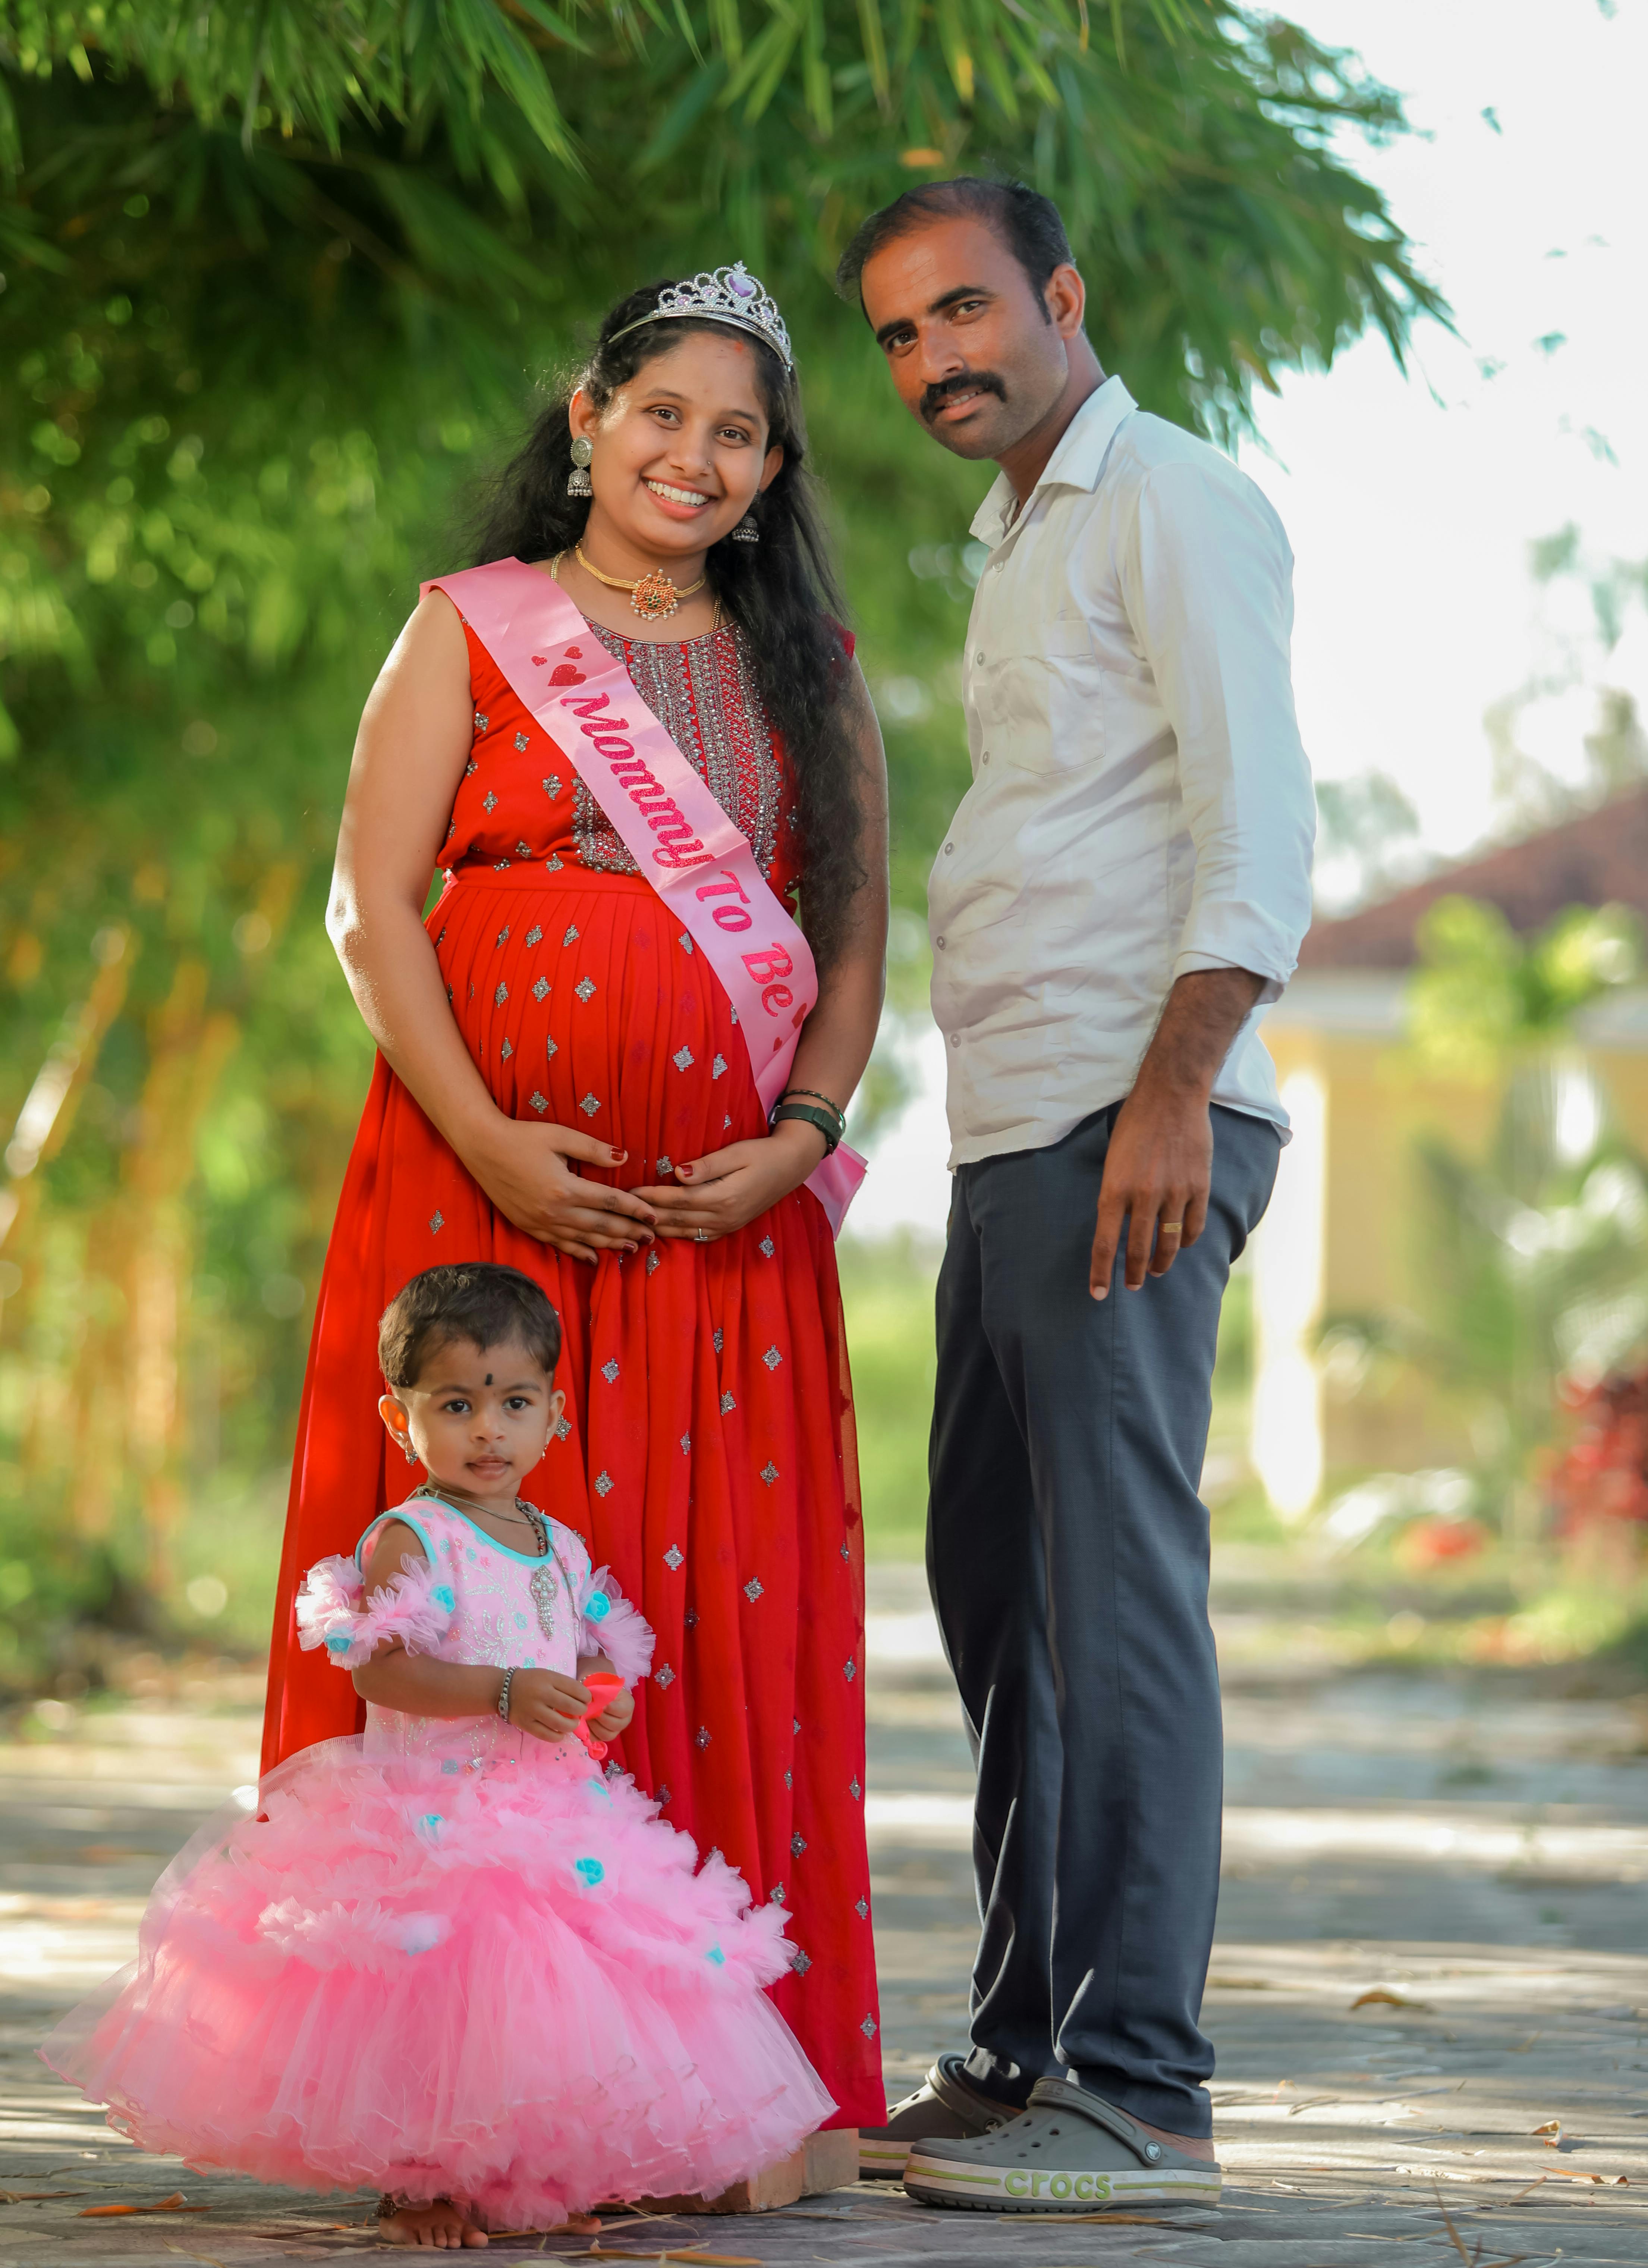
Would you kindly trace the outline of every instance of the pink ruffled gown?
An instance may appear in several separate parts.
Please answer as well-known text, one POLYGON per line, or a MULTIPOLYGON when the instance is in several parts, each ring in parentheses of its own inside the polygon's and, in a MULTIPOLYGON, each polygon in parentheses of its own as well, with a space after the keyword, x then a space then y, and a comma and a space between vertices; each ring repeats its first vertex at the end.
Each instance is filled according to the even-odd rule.
MULTIPOLYGON (((311 2191, 365 2187, 467 2201, 494 2228, 553 2226, 600 2201, 717 2191, 791 2153, 835 2107, 763 1989, 790 1965, 780 1908, 751 1909, 743 1880, 713 1851, 705 1861, 626 1778, 607 1778, 580 1741, 540 1743, 491 1716, 442 1721, 369 1706, 365 1734, 312 1746, 264 1778, 254 1814, 229 1807, 195 1837, 159 1881, 141 1929, 139 1958, 55 2029, 40 2053, 142 2146, 311 2191)), ((412 1650, 457 1662, 575 1669, 578 1656, 605 1650, 629 1684, 645 1674, 653 1641, 644 1620, 595 1572, 578 1535, 553 1520, 548 1558, 512 1552, 445 1504, 418 1498, 394 1513, 421 1535, 426 1556, 365 1602, 355 1556, 312 1569, 298 1611, 305 1638, 348 1670, 394 1630, 412 1650)))

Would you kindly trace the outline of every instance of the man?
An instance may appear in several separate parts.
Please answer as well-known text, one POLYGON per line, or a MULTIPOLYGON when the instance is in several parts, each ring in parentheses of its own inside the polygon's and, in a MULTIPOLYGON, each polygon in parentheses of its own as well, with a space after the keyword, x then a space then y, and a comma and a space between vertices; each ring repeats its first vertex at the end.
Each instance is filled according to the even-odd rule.
POLYGON ((1198 1498, 1220 1303, 1230 1268, 1268 1202, 1286 1124, 1254 1012, 1281 993, 1308 921, 1313 799, 1290 693, 1291 552, 1261 491, 1212 447, 1137 408, 1084 335, 1085 293, 1056 207, 1024 188, 964 179, 913 190, 864 225, 842 261, 904 403, 942 446, 1001 468, 972 526, 988 552, 968 628, 962 684, 974 778, 932 867, 933 1007, 946 1043, 954 1195, 938 1301, 938 1368, 931 1458, 929 1577, 979 1766, 974 1844, 982 1930, 972 1988, 971 2053, 945 2056, 885 2129, 862 2138, 862 2166, 932 2203, 1039 2212, 1219 2193, 1206 2084, 1214 2059, 1198 2024, 1218 1892, 1222 1745, 1216 1660, 1207 1615, 1208 1521, 1198 1498))

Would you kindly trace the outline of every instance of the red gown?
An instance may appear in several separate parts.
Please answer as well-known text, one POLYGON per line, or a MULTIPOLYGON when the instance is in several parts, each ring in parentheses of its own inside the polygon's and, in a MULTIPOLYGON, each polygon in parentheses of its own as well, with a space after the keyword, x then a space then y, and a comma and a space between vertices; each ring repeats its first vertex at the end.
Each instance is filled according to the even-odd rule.
MULTIPOLYGON (((265 1769, 313 1742, 357 1729, 363 1714, 349 1682, 297 1645, 291 1600, 305 1571, 327 1554, 349 1551, 370 1521, 425 1476, 391 1452, 378 1414, 377 1322, 409 1278, 432 1264, 480 1259, 515 1265, 541 1282, 563 1318, 566 1414, 526 1493, 581 1534, 658 1632, 654 1669, 617 1755, 673 1823, 740 1869, 754 1896, 785 1904, 799 1957, 772 1993, 838 2106, 833 2125, 877 2125, 885 2119, 864 1815, 862 1539, 850 1381, 833 1241, 821 1206, 804 1188, 725 1240, 666 1241, 590 1266, 533 1241, 499 1215, 380 1057, 345 1179, 321 1284, 301 1410, 275 1621, 264 1745, 265 1769)), ((447 886, 427 922, 460 1031, 501 1110, 585 1129, 629 1151, 622 1186, 662 1181, 671 1165, 765 1130, 746 1047, 724 989, 640 874, 561 750, 521 704, 468 625, 474 742, 442 855, 447 886)), ((797 874, 786 770, 733 628, 675 644, 633 644, 594 627, 746 835, 775 890, 786 892, 797 874)))

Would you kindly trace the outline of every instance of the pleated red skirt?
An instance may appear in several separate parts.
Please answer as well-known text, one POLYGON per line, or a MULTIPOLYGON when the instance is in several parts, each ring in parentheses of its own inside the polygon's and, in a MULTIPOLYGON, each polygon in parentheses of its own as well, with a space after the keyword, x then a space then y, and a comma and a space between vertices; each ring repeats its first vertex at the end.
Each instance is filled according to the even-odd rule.
MULTIPOLYGON (((563 1322, 564 1429, 528 1484, 529 1497, 580 1532, 658 1634, 653 1673, 616 1755, 673 1823, 740 1869, 754 1896, 785 1904, 799 1957, 772 1993, 838 2106, 835 2125, 879 2124, 884 2116, 864 1814, 863 1566, 850 1388, 833 1241, 819 1203, 802 1189, 735 1234, 706 1245, 666 1241, 590 1266, 535 1242, 499 1216, 402 1085, 379 1059, 345 1179, 321 1285, 302 1404, 272 1646, 264 1765, 357 1726, 361 1715, 350 1680, 297 1645, 291 1602, 308 1566, 353 1544, 370 1521, 425 1476, 390 1451, 378 1415, 377 1322, 391 1297, 424 1267, 478 1259, 512 1264, 541 1281, 563 1322)), ((679 1161, 765 1130, 744 1042, 724 990, 639 877, 537 865, 460 871, 428 920, 459 1027, 500 1108, 518 1119, 576 1124, 629 1152, 623 1186, 658 1182, 679 1161)))

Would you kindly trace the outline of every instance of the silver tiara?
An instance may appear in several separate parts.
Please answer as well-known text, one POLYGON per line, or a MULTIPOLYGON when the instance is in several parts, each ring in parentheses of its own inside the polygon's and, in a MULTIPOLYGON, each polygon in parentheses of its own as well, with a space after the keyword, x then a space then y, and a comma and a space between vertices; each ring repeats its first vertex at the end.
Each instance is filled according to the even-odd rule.
POLYGON ((611 335, 614 341, 657 320, 691 318, 726 324, 761 339, 781 357, 787 372, 793 372, 794 360, 789 333, 775 300, 741 261, 730 266, 699 273, 688 281, 665 287, 650 313, 611 335))

